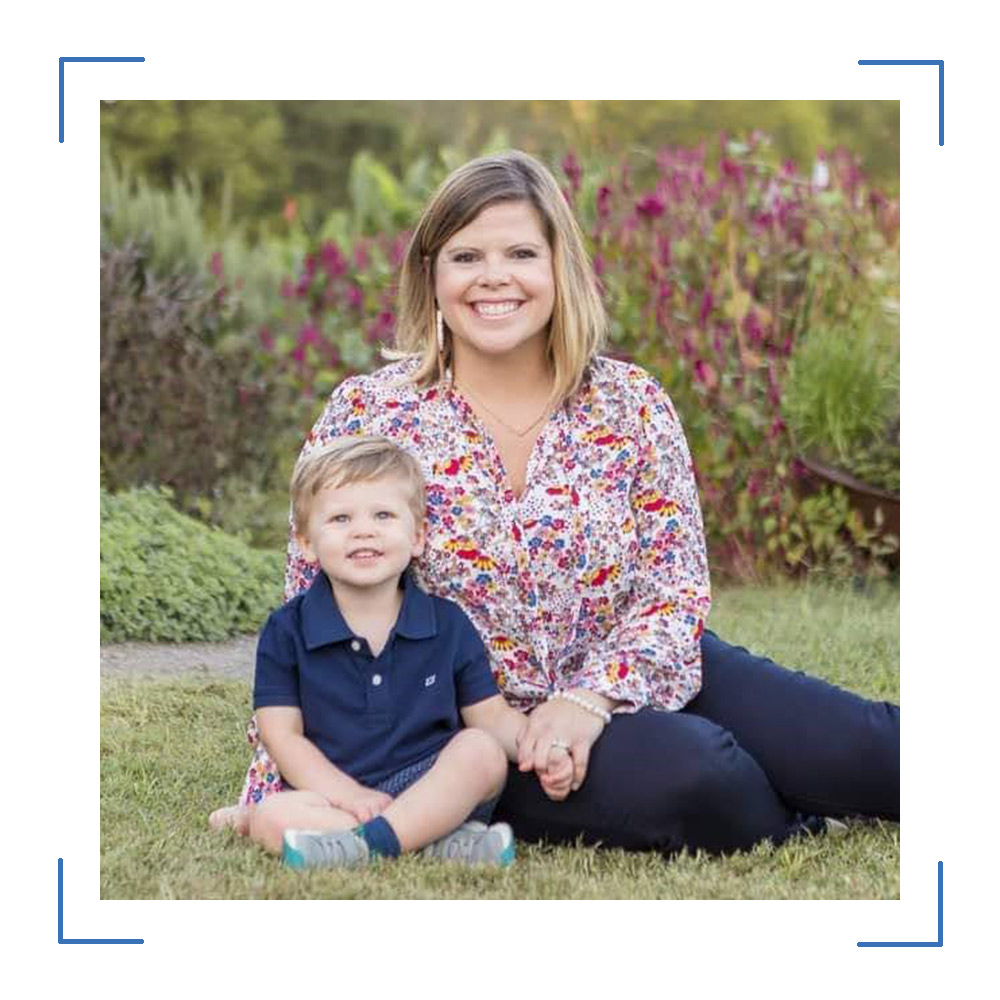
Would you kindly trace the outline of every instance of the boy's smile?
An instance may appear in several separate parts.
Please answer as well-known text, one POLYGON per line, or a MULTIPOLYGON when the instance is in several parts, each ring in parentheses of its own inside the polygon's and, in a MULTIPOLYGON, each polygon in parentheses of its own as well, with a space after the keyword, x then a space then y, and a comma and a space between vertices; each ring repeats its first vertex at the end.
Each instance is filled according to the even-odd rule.
POLYGON ((409 487, 399 477, 392 476, 374 480, 322 488, 310 502, 307 528, 299 537, 307 559, 318 561, 332 583, 351 588, 376 588, 389 581, 394 585, 413 558, 423 553, 425 534, 423 526, 417 526, 410 504, 409 487))

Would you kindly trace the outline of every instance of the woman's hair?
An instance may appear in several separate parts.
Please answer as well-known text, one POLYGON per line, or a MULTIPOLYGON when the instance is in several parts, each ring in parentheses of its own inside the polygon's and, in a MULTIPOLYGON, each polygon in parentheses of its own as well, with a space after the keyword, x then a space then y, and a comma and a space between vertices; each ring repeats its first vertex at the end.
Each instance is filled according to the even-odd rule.
POLYGON ((337 488, 359 482, 366 482, 394 476, 404 481, 409 493, 408 502, 418 528, 423 523, 426 510, 425 482, 419 465, 414 457, 387 438, 370 435, 336 437, 309 450, 298 459, 291 478, 290 487, 293 525, 298 533, 305 534, 312 500, 320 490, 331 486, 337 488))
POLYGON ((411 377, 421 388, 443 377, 451 350, 446 340, 445 357, 439 353, 436 334, 435 275, 438 255, 444 244, 488 207, 503 202, 526 201, 537 211, 552 253, 555 296, 546 349, 555 373, 553 398, 562 401, 578 388, 587 365, 604 342, 607 320, 578 225, 554 177, 542 163, 521 151, 513 151, 475 159, 456 169, 442 183, 421 216, 409 244, 400 273, 395 350, 384 350, 386 358, 419 357, 420 363, 411 377))

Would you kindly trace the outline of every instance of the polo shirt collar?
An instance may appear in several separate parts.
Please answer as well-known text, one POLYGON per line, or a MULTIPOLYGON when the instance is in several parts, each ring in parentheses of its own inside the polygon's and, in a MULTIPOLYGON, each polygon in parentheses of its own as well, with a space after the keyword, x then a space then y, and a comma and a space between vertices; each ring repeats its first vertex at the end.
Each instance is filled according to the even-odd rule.
MULTIPOLYGON (((319 570, 303 598, 302 609, 303 636, 306 647, 311 650, 330 644, 354 638, 354 634, 339 610, 328 578, 323 570, 319 570)), ((402 605, 394 629, 395 633, 411 639, 431 638, 437 634, 435 609, 430 597, 416 584, 411 571, 407 569, 402 578, 404 592, 402 605)))
POLYGON ((403 575, 404 594, 403 601, 395 627, 396 634, 412 639, 426 639, 437 635, 436 615, 432 598, 418 586, 412 572, 409 568, 403 575))

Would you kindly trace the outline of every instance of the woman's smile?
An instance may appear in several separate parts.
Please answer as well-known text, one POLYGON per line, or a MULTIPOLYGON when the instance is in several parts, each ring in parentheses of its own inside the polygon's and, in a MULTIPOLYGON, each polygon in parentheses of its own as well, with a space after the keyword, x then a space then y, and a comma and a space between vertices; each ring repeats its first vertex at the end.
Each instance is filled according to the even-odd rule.
POLYGON ((491 320, 502 319, 506 318, 518 311, 523 304, 523 300, 505 300, 501 301, 483 300, 471 304, 471 307, 478 317, 491 320))

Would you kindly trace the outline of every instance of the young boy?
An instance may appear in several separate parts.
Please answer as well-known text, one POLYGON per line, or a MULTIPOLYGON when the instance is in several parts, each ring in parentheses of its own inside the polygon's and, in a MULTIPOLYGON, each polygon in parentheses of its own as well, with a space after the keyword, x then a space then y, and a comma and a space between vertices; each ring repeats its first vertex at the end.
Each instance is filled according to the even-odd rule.
MULTIPOLYGON (((305 554, 321 566, 309 589, 272 614, 260 633, 253 699, 260 733, 290 787, 227 822, 294 867, 362 865, 375 858, 423 848, 429 856, 506 865, 515 857, 512 832, 506 824, 485 825, 505 782, 508 759, 517 760, 517 744, 527 718, 506 704, 492 677, 482 640, 457 604, 421 592, 406 569, 425 546, 425 489, 417 461, 385 438, 338 437, 301 457, 291 479, 293 527, 305 554)), ((572 759, 561 753, 556 774, 551 767, 544 783, 551 797, 565 797, 572 775, 572 759)))

